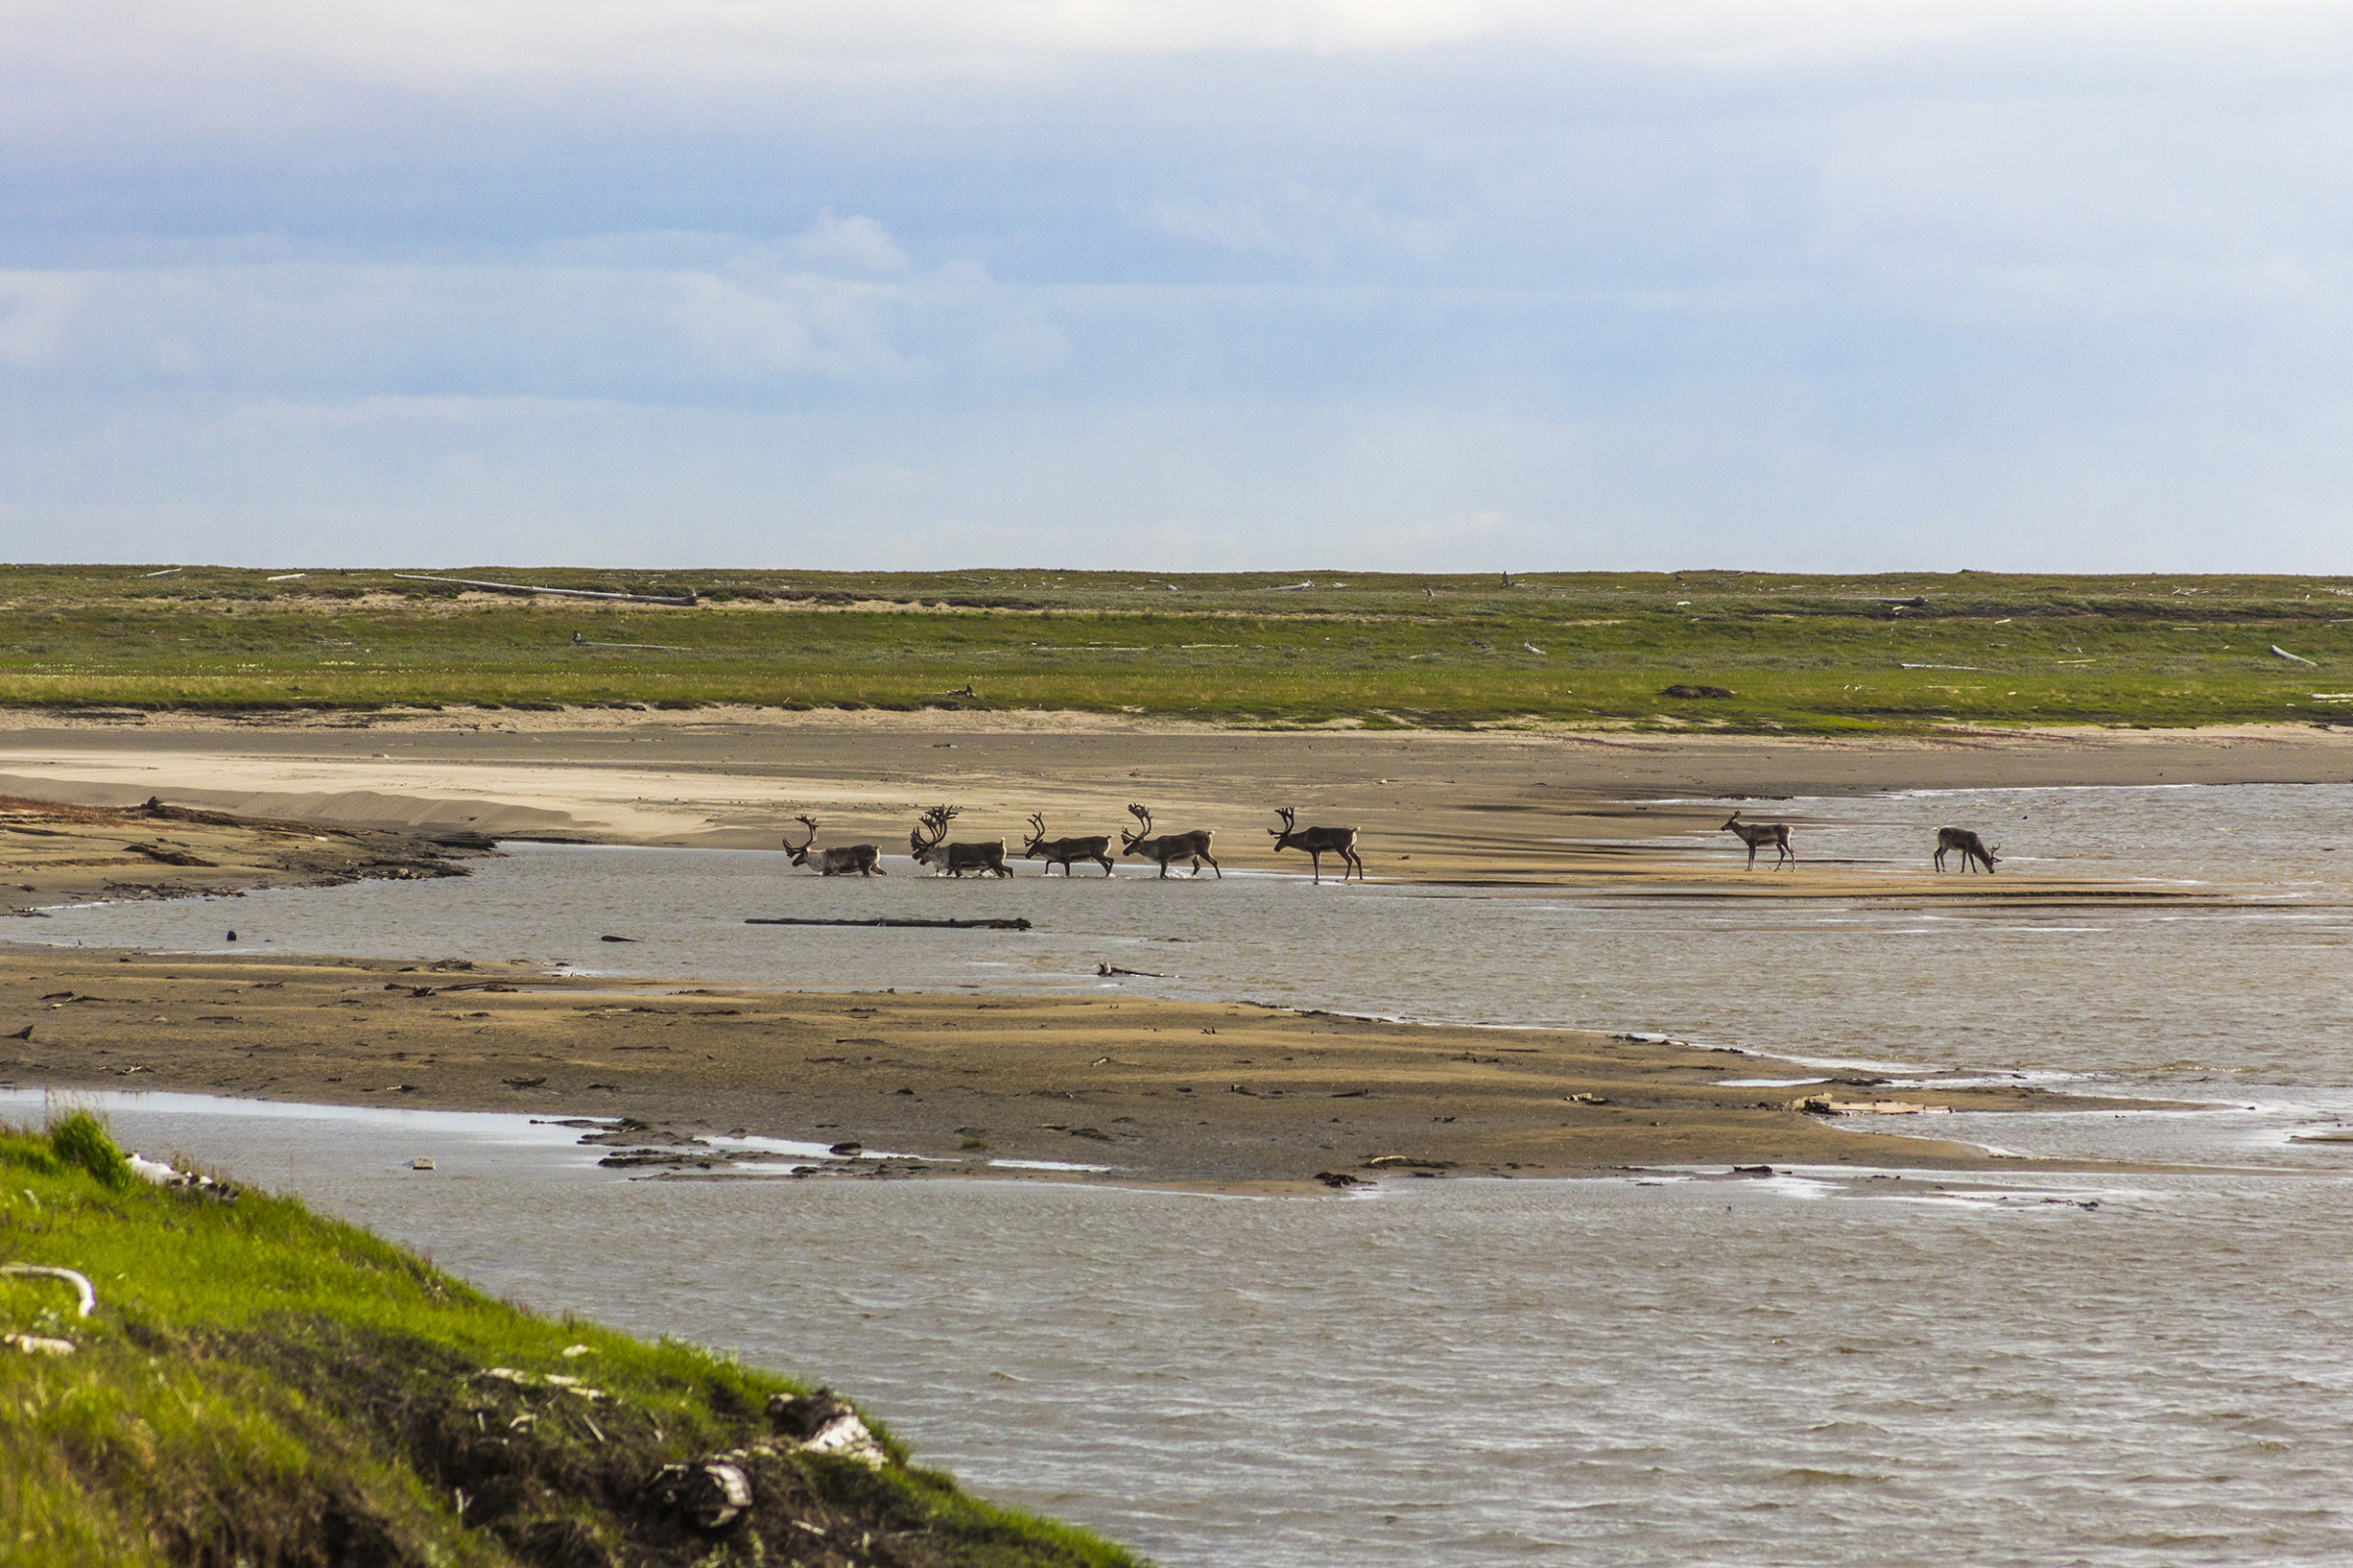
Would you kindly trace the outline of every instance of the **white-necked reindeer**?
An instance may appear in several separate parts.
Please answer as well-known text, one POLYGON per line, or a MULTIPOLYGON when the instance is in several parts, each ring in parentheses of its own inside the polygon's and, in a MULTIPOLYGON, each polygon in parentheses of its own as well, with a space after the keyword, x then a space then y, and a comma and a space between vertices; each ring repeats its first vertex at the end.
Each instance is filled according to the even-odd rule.
POLYGON ((1301 830, 1295 826, 1295 809, 1276 808, 1284 826, 1279 830, 1267 830, 1276 841, 1272 848, 1277 854, 1287 848, 1298 848, 1310 854, 1315 883, 1320 884, 1320 858, 1323 853, 1335 853, 1344 862, 1343 881, 1347 880, 1351 868, 1359 881, 1365 877, 1362 862, 1355 850, 1358 829, 1351 827, 1309 827, 1301 830))
POLYGON ((1210 853, 1211 830, 1194 830, 1187 833, 1152 836, 1152 819, 1149 811, 1143 805, 1131 804, 1127 809, 1140 820, 1140 832, 1122 831, 1122 853, 1126 856, 1140 856, 1157 862, 1161 878, 1167 877, 1169 865, 1180 859, 1191 858, 1193 874, 1197 874, 1204 859, 1222 880, 1222 869, 1210 853))
POLYGON ((1109 836, 1069 837, 1052 840, 1045 839, 1045 825, 1042 813, 1033 813, 1029 818, 1032 831, 1025 843, 1022 858, 1042 858, 1048 862, 1045 874, 1050 876, 1054 865, 1060 864, 1064 870, 1066 878, 1072 874, 1072 863, 1079 859, 1093 859, 1103 866, 1107 877, 1113 874, 1114 862, 1109 853, 1109 836))
POLYGON ((1936 871, 1944 871, 1947 854, 1957 851, 1963 855, 1965 871, 1975 871, 1979 862, 1983 863, 1987 874, 1992 874, 1999 846, 1989 851, 1984 844, 1979 834, 1973 831, 1947 827, 1937 829, 1937 840, 1933 861, 1936 871))
POLYGON ((795 866, 810 866, 825 877, 857 872, 861 875, 880 875, 887 874, 879 864, 879 848, 871 844, 838 847, 812 853, 811 847, 818 824, 807 815, 796 818, 809 830, 808 838, 801 846, 793 846, 786 836, 782 843, 795 866))
POLYGON ((951 821, 960 813, 960 808, 938 806, 924 811, 920 826, 910 833, 910 851, 918 865, 935 865, 947 875, 959 878, 968 870, 985 871, 1005 878, 1013 875, 1005 864, 1005 841, 943 843, 951 821))
POLYGON ((1742 823, 1737 809, 1723 827, 1733 832, 1746 845, 1748 852, 1747 869, 1753 869, 1758 849, 1767 844, 1773 844, 1779 851, 1774 869, 1779 869, 1785 859, 1793 866, 1797 859, 1790 844, 1789 827, 1785 824, 1742 823))

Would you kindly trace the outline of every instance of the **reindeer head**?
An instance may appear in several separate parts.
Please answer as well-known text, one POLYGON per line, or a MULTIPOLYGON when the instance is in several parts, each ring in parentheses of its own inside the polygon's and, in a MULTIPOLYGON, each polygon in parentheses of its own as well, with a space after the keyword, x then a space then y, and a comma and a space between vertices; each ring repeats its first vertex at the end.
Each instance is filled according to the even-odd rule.
POLYGON ((808 837, 802 845, 796 847, 790 843, 789 835, 784 837, 782 843, 795 866, 806 865, 818 824, 814 820, 806 816, 799 816, 795 819, 804 824, 808 830, 808 837))
POLYGON ((1274 847, 1278 852, 1285 847, 1285 842, 1292 837, 1296 830, 1295 825, 1296 808, 1276 808, 1276 813, 1283 822, 1283 828, 1266 830, 1278 841, 1274 847))
POLYGON ((1133 832, 1121 830, 1123 850, 1131 849, 1151 834, 1152 825, 1150 811, 1141 804, 1130 804, 1126 809, 1139 820, 1140 830, 1133 832))
POLYGON ((1740 820, 1740 812, 1736 809, 1731 816, 1723 826, 1726 830, 1731 828, 1740 820))
POLYGON ((1032 830, 1026 839, 1023 854, 1025 858, 1035 858, 1045 839, 1046 829, 1042 813, 1032 813, 1028 819, 1032 830))
POLYGON ((922 813, 920 825, 910 833, 910 852, 918 863, 923 863, 946 838, 950 823, 960 813, 960 808, 943 805, 929 808, 922 813))

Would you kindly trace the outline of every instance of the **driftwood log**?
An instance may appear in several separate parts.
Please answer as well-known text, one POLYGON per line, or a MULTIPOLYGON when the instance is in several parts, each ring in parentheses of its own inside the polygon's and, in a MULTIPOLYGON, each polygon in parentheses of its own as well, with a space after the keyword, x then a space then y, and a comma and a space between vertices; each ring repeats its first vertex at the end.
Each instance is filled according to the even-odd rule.
POLYGON ((759 925, 956 929, 1031 930, 1033 924, 1025 917, 960 919, 953 918, 839 918, 787 917, 749 917, 744 923, 759 925))

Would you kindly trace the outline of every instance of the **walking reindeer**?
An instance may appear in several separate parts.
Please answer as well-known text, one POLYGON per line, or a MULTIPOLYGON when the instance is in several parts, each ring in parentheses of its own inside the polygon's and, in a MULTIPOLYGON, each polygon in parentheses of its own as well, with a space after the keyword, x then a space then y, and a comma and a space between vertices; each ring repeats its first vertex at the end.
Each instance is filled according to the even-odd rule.
POLYGON ((1309 827, 1301 830, 1295 826, 1295 809, 1276 808, 1284 826, 1279 830, 1267 830, 1276 841, 1272 849, 1278 854, 1286 848, 1298 848, 1310 854, 1315 883, 1320 884, 1320 856, 1325 853, 1334 853, 1342 858, 1344 883, 1352 869, 1359 881, 1364 879, 1363 865, 1355 850, 1358 831, 1355 827, 1309 827))
POLYGON ((826 877, 856 872, 863 876, 887 874, 880 865, 878 846, 870 844, 838 847, 812 853, 811 847, 818 826, 815 819, 800 815, 796 819, 807 827, 809 836, 801 846, 793 846, 786 836, 782 843, 795 866, 810 866, 826 877))
POLYGON ((1946 856, 1956 851, 1962 854, 1965 871, 1974 872, 1981 861, 1987 874, 1992 874, 1998 847, 1988 851, 1978 833, 1968 830, 1946 827, 1937 829, 1936 847, 1933 858, 1935 869, 1939 872, 1944 871, 1946 856))
POLYGON ((985 872, 1007 878, 1013 875, 1005 863, 1005 841, 944 843, 950 823, 961 812, 959 808, 939 805, 924 811, 919 827, 910 833, 910 851, 918 865, 932 865, 945 874, 959 878, 968 870, 985 872))
POLYGON ((1045 874, 1050 875, 1054 864, 1062 865, 1066 878, 1071 875, 1073 861, 1092 858, 1103 866, 1107 877, 1113 874, 1114 862, 1109 853, 1109 836, 1069 837, 1051 840, 1045 838, 1045 824, 1042 813, 1033 813, 1029 818, 1032 831, 1025 843, 1022 858, 1043 858, 1048 862, 1045 874))
POLYGON ((1723 827, 1735 833, 1746 846, 1748 851, 1747 868, 1752 870, 1759 848, 1767 844, 1775 845, 1778 852, 1774 869, 1779 869, 1785 859, 1794 867, 1797 859, 1790 845, 1789 827, 1785 824, 1742 823, 1737 809, 1723 827))
POLYGON ((1150 810, 1140 804, 1132 804, 1127 808, 1140 822, 1140 832, 1122 831, 1122 854, 1152 859, 1158 864, 1160 877, 1166 878, 1170 864, 1181 859, 1191 858, 1193 874, 1197 874, 1204 859, 1222 880, 1222 869, 1210 853, 1211 830, 1199 829, 1184 833, 1152 836, 1150 810))

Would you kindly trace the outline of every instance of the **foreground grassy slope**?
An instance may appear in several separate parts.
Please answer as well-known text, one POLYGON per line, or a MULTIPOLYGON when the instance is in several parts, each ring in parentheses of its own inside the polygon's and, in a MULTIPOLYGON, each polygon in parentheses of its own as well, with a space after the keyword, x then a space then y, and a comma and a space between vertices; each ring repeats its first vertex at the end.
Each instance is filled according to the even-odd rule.
POLYGON ((595 589, 698 594, 692 608, 473 594, 377 571, 323 572, 19 565, 0 568, 0 704, 54 708, 233 709, 472 704, 516 707, 741 703, 793 707, 1064 709, 1245 723, 1473 724, 1532 719, 1817 731, 1945 722, 2151 724, 2353 719, 2353 579, 2012 576, 1975 572, 1835 578, 1712 571, 1467 578, 1345 574, 1205 576, 1002 571, 926 574, 692 572, 655 576, 555 568, 462 568, 448 574, 595 589), (1731 697, 1663 697, 1670 685, 1719 687, 1731 697))
POLYGON ((663 1466, 756 1444, 778 1448, 767 1405, 793 1386, 678 1344, 646 1345, 584 1323, 550 1321, 491 1299, 363 1231, 318 1218, 293 1201, 248 1193, 229 1202, 133 1180, 95 1122, 77 1114, 43 1136, 0 1132, 0 1261, 71 1266, 95 1282, 99 1309, 82 1319, 66 1282, 0 1274, 0 1333, 72 1341, 74 1353, 56 1356, 0 1345, 0 1560, 14 1564, 393 1565, 843 1564, 1111 1568, 1137 1559, 1090 1536, 968 1498, 945 1476, 912 1468, 886 1434, 889 1464, 757 1449, 741 1461, 756 1490, 752 1513, 721 1533, 701 1531, 648 1484, 663 1466), (548 1375, 594 1387, 593 1397, 548 1375))

